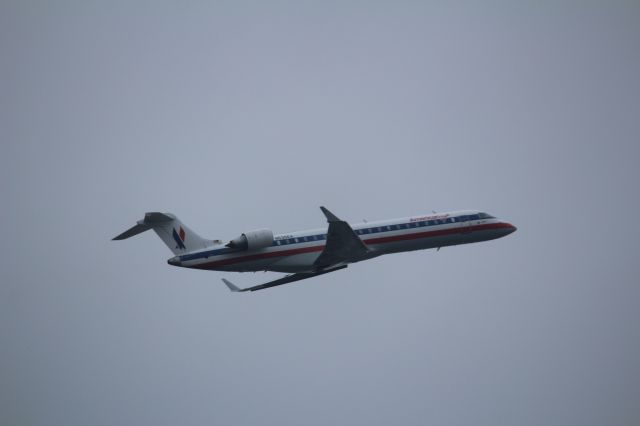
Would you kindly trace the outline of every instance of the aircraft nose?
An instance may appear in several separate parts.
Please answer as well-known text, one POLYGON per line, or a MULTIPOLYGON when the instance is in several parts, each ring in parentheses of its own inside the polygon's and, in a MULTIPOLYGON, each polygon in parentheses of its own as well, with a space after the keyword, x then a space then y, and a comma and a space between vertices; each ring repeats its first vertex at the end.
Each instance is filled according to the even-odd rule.
POLYGON ((510 223, 506 222, 503 223, 506 233, 505 235, 508 235, 516 231, 517 229, 517 227, 510 223))

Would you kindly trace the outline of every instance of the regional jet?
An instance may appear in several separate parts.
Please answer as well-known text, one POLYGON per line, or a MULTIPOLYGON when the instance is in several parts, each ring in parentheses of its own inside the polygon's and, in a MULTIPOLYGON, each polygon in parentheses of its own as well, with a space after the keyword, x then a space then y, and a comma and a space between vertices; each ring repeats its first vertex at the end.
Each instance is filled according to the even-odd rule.
POLYGON ((239 288, 226 279, 221 279, 232 292, 255 291, 298 281, 346 268, 350 264, 387 254, 449 246, 493 240, 513 233, 517 228, 511 224, 481 211, 462 211, 446 213, 421 215, 396 219, 350 224, 340 219, 324 207, 320 207, 328 222, 327 228, 308 230, 276 235, 269 229, 260 229, 246 232, 226 243, 220 240, 207 240, 197 235, 174 215, 169 213, 149 212, 134 226, 112 240, 123 240, 151 229, 157 234, 175 255, 167 261, 170 265, 194 269, 241 272, 271 271, 291 274, 270 282, 246 288, 239 288))

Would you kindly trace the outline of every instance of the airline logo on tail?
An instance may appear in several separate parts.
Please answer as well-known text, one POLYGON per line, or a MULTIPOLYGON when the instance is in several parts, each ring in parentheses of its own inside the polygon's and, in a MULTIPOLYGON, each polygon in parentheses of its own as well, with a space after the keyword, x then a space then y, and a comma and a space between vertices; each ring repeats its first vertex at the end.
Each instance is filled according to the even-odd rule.
POLYGON ((177 244, 176 249, 186 249, 186 247, 184 244, 185 239, 186 235, 184 230, 181 225, 178 232, 177 233, 174 227, 173 230, 173 237, 176 243, 177 244))

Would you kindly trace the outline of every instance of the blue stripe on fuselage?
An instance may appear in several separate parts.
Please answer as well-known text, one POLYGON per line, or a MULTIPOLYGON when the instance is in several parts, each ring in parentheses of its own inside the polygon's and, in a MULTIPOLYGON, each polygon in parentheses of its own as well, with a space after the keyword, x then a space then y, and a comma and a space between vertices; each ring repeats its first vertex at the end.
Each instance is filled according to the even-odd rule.
POLYGON ((180 256, 180 261, 187 261, 194 260, 202 258, 206 258, 219 255, 228 254, 236 252, 240 252, 241 250, 229 248, 225 247, 225 248, 210 250, 203 252, 188 254, 180 256))

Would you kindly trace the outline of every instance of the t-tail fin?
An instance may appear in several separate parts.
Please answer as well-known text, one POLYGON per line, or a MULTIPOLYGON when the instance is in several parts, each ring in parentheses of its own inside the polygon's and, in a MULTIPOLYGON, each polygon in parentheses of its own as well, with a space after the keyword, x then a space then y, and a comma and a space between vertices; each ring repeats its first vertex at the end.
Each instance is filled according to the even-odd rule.
POLYGON ((121 240, 126 239, 153 228, 156 233, 175 255, 182 254, 205 248, 212 245, 213 241, 203 239, 185 225, 174 215, 169 213, 150 212, 145 214, 144 219, 138 221, 137 224, 114 238, 112 240, 121 240))

